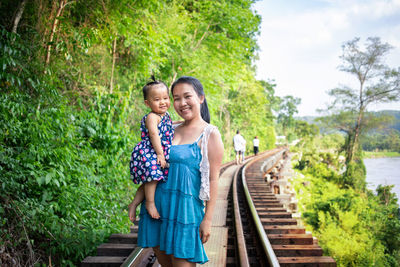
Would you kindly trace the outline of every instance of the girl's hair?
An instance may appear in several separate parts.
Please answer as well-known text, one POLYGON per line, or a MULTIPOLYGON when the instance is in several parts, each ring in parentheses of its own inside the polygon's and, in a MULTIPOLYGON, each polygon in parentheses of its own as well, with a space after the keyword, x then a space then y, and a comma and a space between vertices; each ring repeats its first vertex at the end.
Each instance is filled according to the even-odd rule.
POLYGON ((197 79, 193 77, 187 76, 182 76, 172 84, 171 88, 171 92, 173 93, 174 87, 178 84, 186 83, 192 86, 199 97, 204 95, 204 100, 200 107, 200 111, 202 119, 208 123, 210 123, 210 115, 203 87, 200 81, 197 79))
POLYGON ((167 85, 162 81, 159 81, 155 79, 154 75, 152 75, 151 78, 152 81, 148 82, 143 88, 143 96, 146 101, 150 90, 153 86, 160 85, 160 84, 165 86, 167 90, 167 91, 169 95, 169 90, 167 85))

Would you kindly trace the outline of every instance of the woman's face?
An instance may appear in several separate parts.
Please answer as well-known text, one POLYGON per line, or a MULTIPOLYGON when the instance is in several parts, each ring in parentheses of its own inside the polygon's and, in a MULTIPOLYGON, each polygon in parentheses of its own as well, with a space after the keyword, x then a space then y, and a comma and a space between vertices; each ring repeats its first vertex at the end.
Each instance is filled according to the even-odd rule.
POLYGON ((204 96, 198 96, 192 85, 185 83, 180 83, 175 86, 173 92, 174 107, 179 116, 181 116, 185 121, 195 118, 200 115, 200 105, 204 100, 204 96))

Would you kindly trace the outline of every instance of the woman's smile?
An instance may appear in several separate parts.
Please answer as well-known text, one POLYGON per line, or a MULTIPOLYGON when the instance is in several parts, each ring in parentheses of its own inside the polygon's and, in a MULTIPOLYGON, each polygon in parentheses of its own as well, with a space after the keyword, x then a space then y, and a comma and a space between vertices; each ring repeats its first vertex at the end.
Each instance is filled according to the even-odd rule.
POLYGON ((178 113, 183 119, 188 120, 192 119, 195 117, 200 116, 200 105, 202 101, 199 97, 196 92, 190 84, 182 83, 176 85, 173 92, 174 106, 175 109, 178 113))

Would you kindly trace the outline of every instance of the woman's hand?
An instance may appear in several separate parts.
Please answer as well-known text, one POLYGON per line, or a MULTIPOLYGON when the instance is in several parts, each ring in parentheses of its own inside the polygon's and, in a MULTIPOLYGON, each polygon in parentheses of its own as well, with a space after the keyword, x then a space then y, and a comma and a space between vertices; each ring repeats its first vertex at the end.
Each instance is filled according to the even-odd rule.
POLYGON ((200 236, 202 243, 206 243, 208 240, 210 236, 211 232, 211 224, 212 226, 211 220, 209 220, 203 219, 202 223, 201 223, 199 228, 200 236))
POLYGON ((162 167, 160 168, 165 168, 167 164, 165 158, 163 154, 157 154, 157 163, 162 167))

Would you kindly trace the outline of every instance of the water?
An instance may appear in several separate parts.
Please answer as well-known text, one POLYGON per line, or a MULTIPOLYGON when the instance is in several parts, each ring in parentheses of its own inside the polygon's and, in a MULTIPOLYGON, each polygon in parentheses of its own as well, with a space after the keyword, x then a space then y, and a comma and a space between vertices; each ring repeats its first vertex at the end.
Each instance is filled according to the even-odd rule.
POLYGON ((368 184, 368 188, 373 190, 375 193, 375 190, 379 184, 386 185, 394 185, 392 192, 396 193, 398 200, 399 205, 400 203, 400 157, 394 157, 392 158, 382 158, 368 159, 364 159, 364 163, 367 171, 366 180, 368 184))

